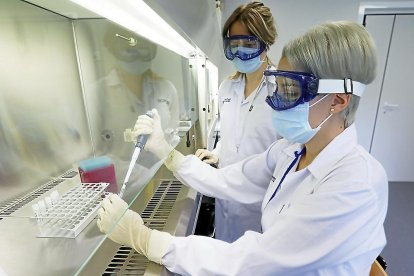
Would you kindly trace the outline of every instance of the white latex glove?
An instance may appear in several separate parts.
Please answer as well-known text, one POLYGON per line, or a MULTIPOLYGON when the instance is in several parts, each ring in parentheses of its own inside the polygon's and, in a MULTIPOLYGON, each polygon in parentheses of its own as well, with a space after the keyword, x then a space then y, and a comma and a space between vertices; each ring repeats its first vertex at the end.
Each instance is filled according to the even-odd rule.
POLYGON ((161 260, 167 251, 172 242, 173 237, 169 233, 153 230, 145 226, 142 219, 139 214, 128 209, 128 204, 115 194, 111 194, 108 198, 104 199, 98 212, 98 219, 97 224, 101 232, 106 233, 111 240, 117 243, 125 245, 135 249, 139 253, 144 255, 151 261, 161 264, 161 260))
POLYGON ((219 159, 218 158, 215 154, 205 149, 198 149, 195 154, 199 159, 208 164, 217 164, 219 159))
POLYGON ((146 115, 140 115, 138 118, 133 130, 133 135, 135 142, 139 135, 150 135, 145 145, 144 149, 153 153, 160 159, 167 157, 169 153, 173 150, 172 146, 168 144, 164 137, 164 133, 161 126, 161 122, 160 117, 156 109, 152 109, 153 114, 153 118, 146 115))

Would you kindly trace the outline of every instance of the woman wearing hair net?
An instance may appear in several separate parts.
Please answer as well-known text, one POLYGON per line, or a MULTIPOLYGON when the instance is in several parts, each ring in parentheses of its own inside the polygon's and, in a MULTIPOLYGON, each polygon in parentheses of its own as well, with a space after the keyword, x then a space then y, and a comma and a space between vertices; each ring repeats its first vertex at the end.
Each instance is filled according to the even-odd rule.
POLYGON ((114 194, 103 202, 99 212, 98 227, 113 240, 132 247, 153 261, 162 264, 172 272, 189 275, 368 275, 372 264, 387 242, 383 225, 386 214, 388 197, 388 178, 383 168, 362 146, 358 145, 356 129, 353 123, 360 99, 366 85, 373 81, 376 71, 376 52, 372 38, 362 25, 355 23, 342 21, 327 23, 316 27, 285 45, 277 70, 264 71, 269 91, 266 101, 273 110, 272 118, 275 126, 284 138, 275 142, 264 152, 224 168, 214 169, 193 155, 183 156, 164 140, 158 114, 152 118, 140 115, 135 127, 136 135, 151 134, 145 148, 161 158, 167 157, 165 163, 182 182, 207 195, 247 203, 262 203, 261 232, 248 231, 236 241, 231 243, 200 236, 174 237, 167 233, 149 229, 143 225, 141 217, 130 209, 125 212, 127 204, 114 194))

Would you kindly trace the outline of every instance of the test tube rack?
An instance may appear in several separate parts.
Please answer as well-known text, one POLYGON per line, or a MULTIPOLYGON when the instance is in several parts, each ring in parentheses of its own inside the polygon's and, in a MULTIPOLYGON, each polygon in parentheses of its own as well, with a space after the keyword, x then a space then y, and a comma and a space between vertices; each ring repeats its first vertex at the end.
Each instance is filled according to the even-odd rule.
POLYGON ((58 201, 49 208, 47 208, 46 213, 41 215, 37 220, 40 232, 39 237, 46 237, 50 238, 54 237, 75 238, 95 217, 102 201, 108 194, 105 190, 110 183, 80 183, 80 185, 75 186, 60 197, 58 201))

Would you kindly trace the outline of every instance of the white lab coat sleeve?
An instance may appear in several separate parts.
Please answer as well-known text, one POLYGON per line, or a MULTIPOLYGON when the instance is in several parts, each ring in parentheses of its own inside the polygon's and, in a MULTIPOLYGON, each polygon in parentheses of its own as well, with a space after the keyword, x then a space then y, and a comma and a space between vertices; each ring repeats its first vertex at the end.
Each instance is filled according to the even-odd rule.
MULTIPOLYGON (((274 225, 270 227, 262 234, 255 232, 249 231, 236 241, 231 244, 205 237, 192 236, 181 238, 175 238, 172 244, 163 257, 162 262, 170 271, 185 275, 322 275, 368 275, 369 268, 384 246, 383 242, 377 242, 383 233, 383 216, 379 208, 377 193, 366 183, 350 183, 346 175, 340 175, 341 178, 335 177, 327 181, 312 193, 299 196, 279 215, 275 217, 274 225), (356 259, 359 267, 354 266, 356 259), (362 262, 363 271, 360 271, 362 262)), ((273 212, 278 212, 278 210, 267 210, 273 212)))
POLYGON ((217 169, 212 167, 193 155, 188 155, 180 165, 178 169, 174 174, 180 181, 186 185, 191 187, 201 193, 208 196, 249 204, 262 202, 264 196, 271 179, 275 166, 277 146, 271 147, 268 150, 261 154, 254 155, 244 160, 221 169, 217 169))

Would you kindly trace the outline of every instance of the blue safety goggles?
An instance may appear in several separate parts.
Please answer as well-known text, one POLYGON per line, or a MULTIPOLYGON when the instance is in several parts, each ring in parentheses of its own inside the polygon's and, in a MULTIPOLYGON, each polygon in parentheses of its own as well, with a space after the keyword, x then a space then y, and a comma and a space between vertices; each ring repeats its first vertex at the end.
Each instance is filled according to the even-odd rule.
POLYGON ((233 60, 236 56, 241 60, 249 60, 258 56, 264 51, 266 47, 264 43, 254 36, 246 35, 233 35, 235 36, 224 37, 223 42, 224 54, 228 60, 233 60))
POLYGON ((318 94, 339 93, 354 94, 358 96, 362 96, 365 85, 347 78, 341 79, 320 79, 311 74, 303 72, 299 72, 276 70, 265 70, 264 73, 266 83, 268 91, 268 95, 266 101, 273 109, 279 111, 289 109, 303 103, 308 102, 315 98, 318 94))

